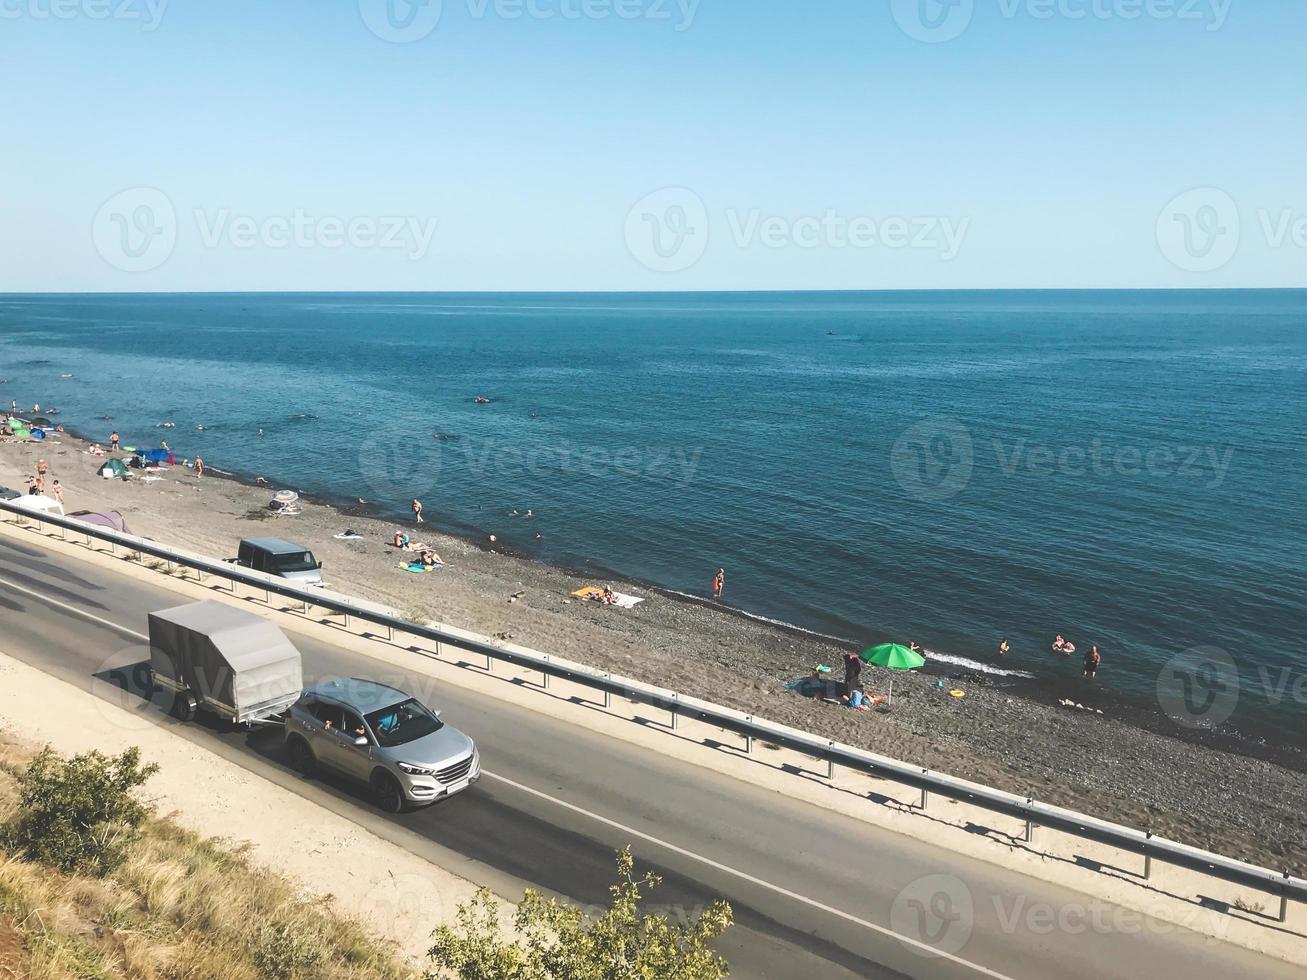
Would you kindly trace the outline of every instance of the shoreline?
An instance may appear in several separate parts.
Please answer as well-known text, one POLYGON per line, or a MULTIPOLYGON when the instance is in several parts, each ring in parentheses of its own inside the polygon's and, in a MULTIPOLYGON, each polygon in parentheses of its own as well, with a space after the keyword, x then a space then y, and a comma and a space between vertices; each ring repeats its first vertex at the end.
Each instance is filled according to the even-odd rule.
MULTIPOLYGON (((413 533, 412 521, 400 522, 308 492, 300 517, 276 518, 266 508, 272 492, 234 473, 197 480, 192 471, 176 466, 157 483, 105 481, 94 474, 102 460, 85 454, 86 442, 66 431, 59 442, 0 446, 0 483, 14 483, 13 472, 30 472, 38 454, 50 460, 52 475, 64 484, 68 510, 120 509, 133 531, 221 558, 234 553, 238 538, 274 532, 304 543, 324 561, 328 581, 337 590, 723 704, 931 769, 1064 805, 1267 866, 1307 865, 1307 817, 1290 804, 1304 792, 1307 761, 1299 750, 1220 733, 1166 730, 1166 719, 1115 701, 1101 704, 1104 714, 1058 708, 1054 693, 1094 707, 1086 690, 1065 681, 985 676, 948 663, 934 673, 893 676, 893 711, 864 713, 791 694, 783 687, 819 662, 838 667, 840 653, 855 647, 707 601, 612 576, 614 587, 647 600, 632 610, 620 611, 571 598, 573 590, 609 577, 557 567, 427 523, 419 534, 445 556, 446 568, 431 576, 400 571, 397 551, 385 544, 397 526, 413 533), (937 676, 955 677, 968 696, 955 700, 934 686, 937 676), (332 538, 348 525, 364 536, 355 543, 332 538), (1245 813, 1247 799, 1275 800, 1276 804, 1245 813)), ((865 668, 863 683, 884 693, 889 672, 865 668)))

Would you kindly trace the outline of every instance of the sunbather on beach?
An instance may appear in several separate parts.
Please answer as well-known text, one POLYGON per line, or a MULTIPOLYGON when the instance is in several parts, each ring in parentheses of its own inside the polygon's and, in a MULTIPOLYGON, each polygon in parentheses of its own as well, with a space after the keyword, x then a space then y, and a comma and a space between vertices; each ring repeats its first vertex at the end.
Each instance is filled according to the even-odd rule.
POLYGON ((424 549, 421 554, 421 563, 425 566, 435 566, 444 564, 439 555, 432 549, 424 549))

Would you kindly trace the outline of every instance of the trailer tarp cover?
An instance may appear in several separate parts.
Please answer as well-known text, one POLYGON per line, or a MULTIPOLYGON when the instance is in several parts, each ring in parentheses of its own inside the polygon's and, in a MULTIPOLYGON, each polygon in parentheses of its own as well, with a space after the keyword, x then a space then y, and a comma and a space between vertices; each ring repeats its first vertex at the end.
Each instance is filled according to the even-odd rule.
POLYGON ((156 674, 173 680, 192 691, 201 703, 208 702, 217 709, 232 708, 234 717, 242 718, 248 711, 273 702, 297 698, 303 687, 300 654, 278 627, 259 616, 212 600, 149 613, 149 629, 152 667, 156 674))

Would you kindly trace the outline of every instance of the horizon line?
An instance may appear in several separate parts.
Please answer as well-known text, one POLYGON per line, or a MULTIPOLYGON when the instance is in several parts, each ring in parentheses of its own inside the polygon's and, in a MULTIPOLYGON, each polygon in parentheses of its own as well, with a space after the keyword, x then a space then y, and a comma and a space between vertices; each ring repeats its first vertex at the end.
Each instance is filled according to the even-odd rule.
POLYGON ((414 290, 392 289, 365 290, 314 289, 130 290, 0 291, 0 297, 117 296, 351 295, 356 296, 474 295, 478 296, 551 295, 627 295, 650 296, 701 295, 760 295, 931 293, 1065 293, 1288 292, 1307 291, 1307 284, 1301 286, 1154 286, 1118 287, 1114 286, 992 287, 909 287, 766 289, 693 289, 671 290, 609 289, 478 289, 414 290))

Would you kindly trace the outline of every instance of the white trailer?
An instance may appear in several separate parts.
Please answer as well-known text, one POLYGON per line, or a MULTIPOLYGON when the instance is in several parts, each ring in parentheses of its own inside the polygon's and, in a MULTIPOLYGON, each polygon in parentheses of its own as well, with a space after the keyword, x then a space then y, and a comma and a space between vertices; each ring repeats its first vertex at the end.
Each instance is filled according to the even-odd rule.
POLYGON ((276 625, 257 615, 210 599, 149 614, 152 680, 156 688, 173 694, 172 714, 188 722, 202 709, 233 723, 253 724, 277 718, 299 698, 303 687, 301 655, 276 625))

